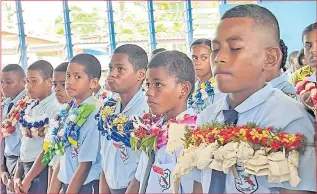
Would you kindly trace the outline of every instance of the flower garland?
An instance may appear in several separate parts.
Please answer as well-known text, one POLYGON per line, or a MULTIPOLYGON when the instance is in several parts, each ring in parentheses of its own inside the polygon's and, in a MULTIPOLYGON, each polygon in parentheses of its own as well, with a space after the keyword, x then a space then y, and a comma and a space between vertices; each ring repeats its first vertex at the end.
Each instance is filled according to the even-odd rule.
POLYGON ((148 155, 153 151, 155 151, 166 145, 168 141, 168 130, 170 123, 186 124, 195 122, 197 118, 196 116, 192 116, 188 114, 186 114, 180 119, 171 119, 166 122, 162 125, 163 124, 158 124, 158 121, 162 119, 162 116, 156 116, 150 113, 148 113, 143 115, 142 121, 138 121, 136 129, 132 132, 131 138, 130 140, 131 144, 131 148, 134 150, 140 150, 148 154, 148 155))
POLYGON ((115 99, 111 98, 110 99, 106 99, 104 105, 94 119, 98 120, 98 130, 102 132, 100 133, 104 136, 106 136, 107 140, 111 140, 111 139, 117 142, 122 142, 125 146, 130 147, 131 147, 130 142, 131 133, 134 129, 134 123, 135 121, 133 119, 129 120, 130 119, 126 116, 122 114, 116 114, 115 111, 118 102, 119 103, 120 102, 120 98, 115 99))
POLYGON ((308 81, 300 81, 296 86, 297 89, 296 94, 298 94, 300 97, 303 104, 312 110, 315 114, 316 115, 317 97, 317 92, 316 83, 308 81))
POLYGON ((26 104, 30 99, 29 96, 26 95, 22 97, 10 111, 9 114, 8 113, 6 117, 2 122, 1 129, 0 138, 4 138, 7 137, 14 132, 15 132, 15 126, 18 122, 20 118, 20 111, 24 109, 26 104))
POLYGON ((214 98, 215 93, 214 91, 214 87, 211 85, 215 82, 214 78, 210 78, 210 79, 206 81, 203 83, 199 84, 199 86, 191 96, 189 97, 188 102, 190 108, 193 108, 198 111, 196 112, 201 112, 207 105, 206 100, 210 97, 214 98))
POLYGON ((70 146, 78 147, 78 139, 80 134, 80 130, 83 125, 87 120, 88 116, 94 111, 96 106, 94 104, 90 104, 84 103, 77 107, 72 108, 74 104, 74 100, 71 100, 64 106, 56 117, 51 126, 52 130, 50 135, 46 136, 45 141, 44 139, 43 149, 45 153, 42 160, 42 164, 47 165, 53 158, 56 154, 61 155, 65 154, 65 149, 70 146), (69 118, 69 122, 64 127, 64 122, 69 115, 69 118))
POLYGON ((224 172, 226 175, 230 169, 236 174, 235 164, 239 161, 243 162, 247 173, 259 176, 268 176, 268 181, 274 183, 289 181, 294 188, 298 185, 300 180, 297 173, 299 152, 304 150, 307 145, 307 138, 301 133, 293 134, 278 131, 274 133, 271 127, 267 128, 260 128, 253 123, 249 123, 242 126, 238 126, 226 125, 215 122, 200 126, 193 130, 188 129, 185 134, 184 149, 178 160, 177 166, 174 171, 175 187, 178 188, 177 181, 196 167, 199 169, 213 169, 224 172))
POLYGON ((49 118, 47 114, 35 118, 30 116, 29 117, 31 109, 39 104, 39 101, 37 100, 33 100, 30 102, 26 103, 25 107, 21 110, 20 115, 19 123, 21 124, 22 129, 22 134, 29 138, 36 137, 44 137, 45 134, 49 125, 49 118))

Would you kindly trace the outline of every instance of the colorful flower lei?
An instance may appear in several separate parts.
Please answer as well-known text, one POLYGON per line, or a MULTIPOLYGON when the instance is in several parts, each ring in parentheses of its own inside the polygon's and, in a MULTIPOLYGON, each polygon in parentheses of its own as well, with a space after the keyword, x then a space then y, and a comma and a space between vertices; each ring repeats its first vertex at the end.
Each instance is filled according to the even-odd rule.
POLYGON ((37 100, 33 100, 30 102, 26 103, 25 107, 22 110, 21 109, 19 122, 21 125, 22 134, 30 138, 39 136, 43 138, 49 125, 49 118, 47 114, 35 118, 30 116, 29 117, 31 109, 39 104, 39 101, 37 100))
POLYGON ((56 117, 54 121, 51 126, 52 127, 52 131, 50 135, 46 136, 45 141, 44 139, 43 149, 45 153, 42 160, 42 164, 47 165, 53 158, 56 154, 61 155, 65 154, 65 149, 70 146, 78 147, 78 139, 80 134, 80 130, 83 125, 87 120, 88 116, 95 110, 96 106, 93 104, 89 104, 85 103, 80 105, 77 107, 72 108, 74 104, 74 100, 70 100, 65 106, 59 113, 56 117), (65 127, 64 123, 68 115, 70 120, 65 127), (70 111, 72 113, 69 115, 70 111))
POLYGON ((308 81, 301 81, 297 83, 297 88, 296 95, 297 93, 300 97, 303 104, 309 108, 314 111, 315 115, 316 114, 317 98, 317 92, 316 83, 308 81))
POLYGON ((107 140, 111 140, 111 139, 117 142, 121 142, 125 144, 126 145, 124 146, 131 147, 130 142, 131 133, 134 129, 134 122, 135 122, 132 118, 131 120, 126 116, 122 114, 116 114, 114 113, 117 105, 120 101, 120 98, 115 99, 111 98, 105 100, 104 105, 96 116, 96 120, 98 120, 98 130, 102 132, 100 133, 104 136, 106 136, 107 140))
POLYGON ((10 111, 9 114, 7 114, 6 118, 2 121, 2 125, 1 129, 0 138, 4 138, 7 137, 14 132, 15 132, 15 126, 18 122, 20 118, 20 111, 24 109, 26 104, 30 99, 29 96, 26 95, 22 97, 10 111))
POLYGON ((210 97, 214 98, 215 93, 214 91, 214 87, 211 85, 215 82, 214 78, 210 78, 210 79, 204 82, 205 83, 200 83, 198 88, 196 88, 195 92, 190 96, 188 100, 188 104, 190 108, 194 108, 198 113, 202 111, 207 105, 206 100, 210 97))
POLYGON ((231 142, 246 142, 252 145, 256 148, 260 146, 272 149, 272 151, 280 151, 284 149, 287 151, 296 150, 303 150, 305 145, 306 139, 304 135, 299 133, 295 134, 290 134, 283 132, 273 132, 271 127, 265 128, 261 128, 257 127, 254 123, 248 123, 247 125, 239 126, 235 126, 225 125, 218 123, 210 123, 197 128, 193 130, 188 129, 185 135, 185 148, 192 147, 199 147, 203 143, 209 144, 216 142, 221 146, 231 142))
POLYGON ((168 141, 168 128, 171 123, 186 124, 192 123, 196 121, 197 117, 186 114, 180 119, 176 120, 177 119, 171 119, 163 124, 158 124, 159 121, 163 119, 163 117, 154 115, 149 112, 142 117, 142 121, 138 121, 136 125, 137 125, 136 129, 132 132, 130 141, 132 150, 141 150, 149 155, 153 151, 155 151, 166 145, 168 141))
POLYGON ((307 145, 307 138, 301 133, 293 134, 278 131, 273 132, 272 127, 265 128, 261 128, 253 123, 249 123, 245 125, 241 126, 226 125, 215 122, 206 124, 202 126, 198 126, 195 130, 189 129, 185 132, 184 148, 179 158, 173 173, 174 182, 176 191, 179 185, 180 178, 190 172, 193 168, 204 169, 214 169, 218 171, 223 171, 226 175, 230 169, 234 174, 237 173, 234 165, 239 161, 244 163, 246 173, 258 176, 268 176, 268 181, 274 183, 289 181, 294 188, 301 182, 297 172, 299 157, 299 152, 304 151, 307 145))

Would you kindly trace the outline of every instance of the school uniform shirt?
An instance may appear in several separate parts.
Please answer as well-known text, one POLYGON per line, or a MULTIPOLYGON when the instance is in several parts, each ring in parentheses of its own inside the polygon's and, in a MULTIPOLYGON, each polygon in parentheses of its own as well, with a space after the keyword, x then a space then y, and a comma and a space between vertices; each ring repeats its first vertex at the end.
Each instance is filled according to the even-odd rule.
MULTIPOLYGON (((95 109, 88 117, 86 121, 82 126, 80 130, 78 142, 78 146, 76 147, 71 145, 66 148, 64 155, 60 156, 60 169, 58 174, 58 178, 61 182, 65 184, 69 184, 72 178, 78 167, 79 163, 86 162, 92 162, 92 164, 87 177, 83 185, 85 185, 95 180, 99 180, 100 175, 101 171, 101 157, 99 152, 100 146, 100 136, 99 132, 97 128, 97 121, 95 120, 95 116, 98 112, 100 107, 95 101, 93 95, 81 103, 82 104, 86 103, 90 104, 94 104, 96 105, 95 109)), ((66 119, 65 123, 69 123, 69 115, 66 119)), ((67 127, 64 124, 63 128, 67 127)), ((73 110, 71 108, 70 112, 73 110)))
MULTIPOLYGON (((34 162, 39 153, 42 151, 42 146, 44 141, 44 137, 34 137, 30 138, 25 136, 22 136, 21 144, 20 157, 21 161, 24 162, 34 162)), ((39 102, 39 104, 32 108, 29 116, 36 118, 37 117, 45 115, 48 115, 49 119, 49 120, 53 120, 55 116, 58 112, 60 105, 56 98, 54 94, 53 93, 47 97, 39 102)))
MULTIPOLYGON (((2 113, 1 116, 2 121, 4 120, 7 114, 9 105, 11 101, 11 99, 9 98, 5 98, 7 99, 4 99, 1 105, 1 109, 2 113)), ((0 164, 3 165, 4 159, 5 142, 5 141, 4 137, 3 139, 2 137, 0 140, 1 141, 0 144, 1 147, 0 152, 1 152, 0 159, 0 164)))
MULTIPOLYGON (((5 142, 4 147, 5 145, 4 154, 6 156, 19 156, 20 153, 21 141, 22 134, 19 128, 19 124, 18 123, 13 127, 15 127, 15 131, 5 138, 5 142)), ((13 108, 17 103, 26 93, 26 91, 24 90, 18 94, 18 95, 8 104, 13 103, 13 108)), ((8 109, 5 110, 8 111, 8 109)), ((6 118, 5 116, 4 119, 6 118)), ((8 108, 7 106, 6 108, 8 108)))
POLYGON ((274 89, 275 88, 280 89, 282 92, 289 96, 293 98, 296 98, 296 90, 294 86, 287 80, 289 79, 288 75, 286 75, 284 74, 270 81, 270 83, 274 89))
MULTIPOLYGON (((130 148, 125 146, 122 142, 119 143, 112 140, 107 140, 105 136, 101 136, 101 146, 102 164, 102 168, 106 178, 108 184, 111 189, 123 189, 127 188, 129 183, 131 182, 134 177, 140 157, 140 151, 134 151, 130 148)), ((133 97, 121 113, 126 116, 130 117, 137 116, 142 117, 144 113, 149 112, 149 108, 147 102, 147 98, 141 88, 133 97)), ((118 103, 115 110, 115 113, 120 113, 121 103, 118 103)))
MULTIPOLYGON (((272 88, 271 84, 267 84, 266 86, 252 95, 234 109, 238 112, 238 121, 237 125, 243 125, 249 122, 254 122, 260 127, 267 127, 271 126, 276 129, 282 128, 284 132, 286 132, 294 134, 298 132, 303 134, 307 137, 308 143, 313 144, 314 141, 315 129, 313 118, 306 112, 302 104, 284 95, 280 90, 272 88)), ((314 147, 307 147, 304 154, 300 155, 298 173, 301 179, 302 179, 296 188, 291 187, 289 183, 285 182, 278 184, 268 183, 266 176, 255 176, 244 173, 244 166, 240 164, 235 166, 238 173, 238 177, 234 177, 231 171, 226 175, 226 193, 263 193, 278 192, 278 187, 293 190, 301 190, 316 191, 316 153, 314 147)), ((202 112, 198 119, 197 124, 200 125, 208 122, 215 121, 224 122, 223 110, 229 110, 229 100, 228 96, 224 99, 219 101, 202 112)), ((203 189, 204 193, 209 191, 209 187, 212 174, 211 175, 212 170, 201 170, 203 189)))
MULTIPOLYGON (((166 153, 166 145, 161 148, 155 152, 155 160, 152 166, 146 190, 146 193, 173 193, 173 172, 176 165, 179 154, 181 154, 182 148, 175 151, 171 154, 166 153)), ((140 160, 135 177, 140 183, 140 188, 143 184, 147 167, 149 161, 149 157, 143 151, 140 160)), ((193 189, 194 179, 188 176, 183 176, 181 179, 179 193, 192 193, 193 189)), ((187 110, 178 115, 175 120, 180 119, 186 114, 194 115, 193 109, 187 109, 187 110)), ((158 123, 162 124, 164 120, 162 118, 158 123)))

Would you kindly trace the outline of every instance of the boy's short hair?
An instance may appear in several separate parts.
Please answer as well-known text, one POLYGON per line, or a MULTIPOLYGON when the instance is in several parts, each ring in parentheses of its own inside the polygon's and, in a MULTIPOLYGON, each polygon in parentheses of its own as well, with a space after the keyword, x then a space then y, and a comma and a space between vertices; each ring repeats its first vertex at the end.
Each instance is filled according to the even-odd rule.
POLYGON ((131 64, 132 64, 135 71, 139 70, 140 69, 147 69, 148 61, 148 57, 146 52, 145 51, 145 50, 138 46, 133 44, 125 44, 120 46, 115 49, 114 54, 124 54, 128 55, 128 59, 131 64))
POLYGON ((263 28, 271 32, 273 36, 272 36, 278 45, 280 38, 280 33, 279 24, 276 18, 272 12, 265 8, 258 5, 252 4, 249 4, 245 5, 239 5, 230 9, 230 10, 226 11, 224 15, 220 19, 223 20, 227 18, 234 18, 245 17, 252 18, 254 21, 255 27, 258 27, 263 28))
POLYGON ((95 56, 88 54, 79 54, 75 56, 74 56, 69 63, 76 63, 81 65, 85 67, 85 72, 90 79, 96 78, 100 79, 101 75, 101 65, 99 61, 95 56))
POLYGON ((148 68, 156 68, 165 67, 170 75, 174 75, 178 80, 179 81, 186 81, 190 82, 191 86, 191 90, 189 96, 192 94, 195 88, 195 73, 193 64, 190 58, 185 54, 181 52, 174 50, 172 51, 164 51, 157 54, 153 57, 149 63, 148 68))
POLYGON ((9 64, 5 66, 2 70, 2 72, 14 72, 18 73, 21 77, 25 78, 26 76, 24 71, 22 67, 17 64, 9 64))
POLYGON ((42 60, 38 60, 40 61, 37 61, 30 65, 27 70, 36 70, 40 72, 41 76, 45 79, 47 79, 52 78, 53 72, 53 67, 48 61, 42 60))
POLYGON ((192 49, 192 47, 202 45, 209 46, 207 47, 211 48, 211 40, 204 38, 200 38, 202 39, 197 39, 191 44, 190 49, 192 49))
POLYGON ((66 72, 67 70, 67 69, 69 62, 64 62, 62 63, 55 68, 54 71, 55 72, 66 72))
POLYGON ((312 31, 316 30, 316 23, 317 22, 313 23, 306 27, 302 33, 302 41, 304 37, 307 33, 308 33, 312 31))
POLYGON ((299 51, 293 51, 293 52, 289 54, 288 61, 290 63, 291 63, 291 59, 294 58, 296 58, 298 54, 299 51))
POLYGON ((154 50, 151 52, 151 55, 155 55, 155 54, 168 50, 164 48, 159 48, 154 50))

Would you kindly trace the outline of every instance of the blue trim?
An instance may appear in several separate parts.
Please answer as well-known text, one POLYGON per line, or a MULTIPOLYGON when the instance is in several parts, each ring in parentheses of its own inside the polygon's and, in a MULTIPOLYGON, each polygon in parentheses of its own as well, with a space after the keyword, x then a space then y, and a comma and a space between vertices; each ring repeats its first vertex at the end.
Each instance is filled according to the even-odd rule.
POLYGON ((66 39, 67 55, 67 59, 70 60, 73 56, 73 49, 72 38, 70 20, 69 12, 70 12, 68 5, 68 2, 65 0, 63 2, 63 7, 64 25, 65 35, 66 39))
POLYGON ((190 48, 191 43, 192 45, 193 39, 193 24, 192 13, 191 0, 186 0, 185 4, 186 8, 186 18, 187 22, 186 20, 187 34, 187 44, 189 45, 188 48, 190 48))
POLYGON ((27 60, 27 56, 26 49, 27 49, 25 37, 26 37, 24 29, 24 23, 23 19, 22 8, 21 1, 16 1, 16 9, 18 25, 18 30, 19 42, 20 60, 20 64, 25 71, 26 71, 27 67, 28 67, 27 60))
POLYGON ((155 32, 156 34, 155 30, 154 17, 153 0, 149 0, 147 1, 148 13, 149 29, 150 41, 151 47, 151 51, 154 51, 156 48, 156 37, 155 32))
POLYGON ((227 4, 227 0, 223 0, 223 2, 222 0, 223 4, 227 4))
POLYGON ((114 22, 113 11, 112 4, 113 3, 109 0, 107 2, 106 0, 107 7, 108 29, 109 33, 110 49, 110 54, 114 54, 113 53, 116 47, 115 33, 114 22))

